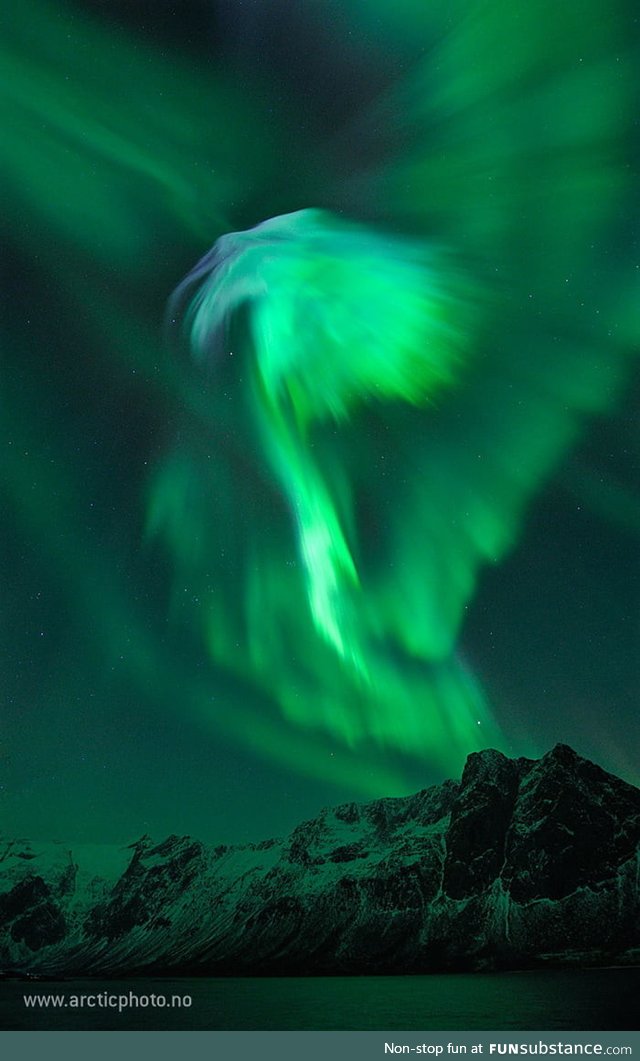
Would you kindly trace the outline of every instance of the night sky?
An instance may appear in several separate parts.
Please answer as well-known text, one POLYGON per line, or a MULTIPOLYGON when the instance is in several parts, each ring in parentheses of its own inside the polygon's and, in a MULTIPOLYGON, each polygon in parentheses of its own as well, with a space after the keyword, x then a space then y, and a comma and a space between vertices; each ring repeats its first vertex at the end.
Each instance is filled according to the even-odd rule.
POLYGON ((4 133, 2 139, 3 265, 2 722, 0 770, 5 834, 32 838, 120 842, 177 832, 223 843, 279 835, 331 803, 404 794, 460 773, 466 754, 490 745, 510 755, 540 756, 559 740, 637 785, 640 747, 640 433, 638 185, 638 20, 634 4, 601 0, 526 3, 358 0, 150 3, 26 1, 3 13, 4 133), (320 221, 259 247, 258 265, 239 255, 237 272, 268 291, 237 308, 223 281, 218 297, 233 309, 217 348, 199 359, 178 311, 166 317, 170 295, 218 237, 293 211, 322 209, 320 221), (312 611, 320 575, 304 553, 304 510, 341 526, 359 572, 351 581, 338 565, 327 630, 312 611), (400 387, 405 324, 416 347, 435 350, 432 376, 400 387), (281 396, 271 407, 250 396, 272 356, 281 396), (424 288, 424 332, 414 330, 413 286, 424 288), (373 358, 380 358, 380 397, 365 391, 373 358), (256 340, 256 320, 267 323, 272 346, 256 340), (295 364, 283 322, 295 319, 295 364), (294 420, 279 419, 285 392, 294 420), (339 398, 345 415, 325 412, 339 398))

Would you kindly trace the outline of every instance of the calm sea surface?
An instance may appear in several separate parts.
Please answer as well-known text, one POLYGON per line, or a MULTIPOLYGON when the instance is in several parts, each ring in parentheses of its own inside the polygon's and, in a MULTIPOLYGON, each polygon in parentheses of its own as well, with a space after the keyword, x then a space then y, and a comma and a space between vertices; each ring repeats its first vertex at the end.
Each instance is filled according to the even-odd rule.
POLYGON ((5 1029, 60 1030, 74 1029, 155 1030, 469 1030, 474 1029, 519 1030, 637 1030, 640 992, 640 968, 622 969, 552 970, 506 973, 391 977, 170 979, 112 981, 0 982, 0 1027, 5 1029), (96 1004, 100 992, 130 1000, 130 993, 148 1003, 119 1010, 96 1004), (57 996, 63 1005, 27 1007, 23 996, 57 996), (94 996, 94 1008, 73 1009, 73 996, 94 996), (191 1007, 180 1006, 173 996, 191 996, 191 1007), (151 994, 167 999, 165 1007, 152 1006, 151 994))

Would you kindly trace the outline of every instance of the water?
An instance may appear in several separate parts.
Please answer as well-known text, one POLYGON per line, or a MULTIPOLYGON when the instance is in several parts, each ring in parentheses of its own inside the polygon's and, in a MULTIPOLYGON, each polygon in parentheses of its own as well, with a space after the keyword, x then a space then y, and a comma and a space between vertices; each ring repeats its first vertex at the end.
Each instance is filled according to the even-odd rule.
POLYGON ((477 1029, 516 1030, 628 1030, 637 1028, 637 1000, 640 994, 640 968, 614 969, 544 970, 513 973, 473 974, 395 977, 147 979, 119 981, 5 982, 0 985, 0 1027, 9 1030, 101 1030, 466 1030, 477 1029), (101 991, 113 996, 145 995, 192 996, 191 1008, 130 1008, 119 1010, 102 1007, 73 1009, 70 1002, 72 995, 98 995, 101 991), (64 1008, 26 1008, 23 995, 61 995, 66 1003, 64 1008))

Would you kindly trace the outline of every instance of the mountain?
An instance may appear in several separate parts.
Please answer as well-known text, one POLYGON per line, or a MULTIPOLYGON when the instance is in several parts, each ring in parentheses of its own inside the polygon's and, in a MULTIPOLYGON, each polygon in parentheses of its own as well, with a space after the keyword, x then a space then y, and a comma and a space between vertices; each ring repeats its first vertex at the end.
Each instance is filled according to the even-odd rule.
POLYGON ((240 846, 207 846, 189 837, 171 836, 157 844, 146 835, 126 848, 3 840, 0 852, 0 965, 5 973, 42 976, 156 974, 219 975, 393 973, 525 967, 540 963, 634 962, 640 960, 640 791, 582 758, 566 745, 558 745, 540 760, 510 759, 493 749, 469 755, 460 783, 447 781, 407 797, 343 804, 299 825, 287 838, 240 846))

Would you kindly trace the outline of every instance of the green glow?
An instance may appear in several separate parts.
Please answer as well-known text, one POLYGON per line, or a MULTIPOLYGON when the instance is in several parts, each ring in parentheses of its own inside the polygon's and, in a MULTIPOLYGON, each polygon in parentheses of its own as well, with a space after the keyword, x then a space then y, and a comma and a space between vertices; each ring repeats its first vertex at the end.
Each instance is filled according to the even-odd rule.
MULTIPOLYGON (((257 432, 258 460, 289 511, 278 523, 257 525, 246 554, 238 559, 245 596, 235 628, 227 596, 214 591, 205 611, 208 644, 214 660, 243 674, 249 669, 276 698, 286 718, 297 726, 321 730, 351 747, 370 741, 411 754, 427 750, 444 765, 464 749, 500 739, 477 686, 451 652, 452 630, 425 632, 424 586, 416 593, 403 593, 403 574, 390 571, 399 557, 395 550, 372 562, 367 559, 367 526, 357 526, 358 494, 345 463, 345 437, 363 413, 378 416, 387 429, 408 405, 432 422, 441 391, 451 390, 465 374, 468 338, 482 303, 449 255, 340 221, 321 211, 309 210, 269 221, 248 232, 223 237, 182 286, 176 299, 201 281, 186 315, 196 355, 209 358, 214 373, 239 363, 239 407, 257 432), (232 346, 224 326, 243 302, 249 302, 253 353, 232 346), (447 651, 437 643, 446 635, 447 651)), ((246 528, 251 517, 240 516, 246 486, 223 485, 217 467, 211 481, 195 485, 185 455, 168 464, 156 484, 149 515, 149 531, 164 529, 182 563, 197 570, 211 562, 206 553, 229 555, 219 547, 220 525, 236 534, 238 517, 246 528), (234 490, 238 497, 233 515, 225 508, 218 512, 216 538, 207 537, 207 519, 192 510, 197 498, 214 485, 217 499, 234 490)), ((411 559, 406 548, 399 562, 411 559)), ((389 444, 390 463, 396 446, 389 444)))
POLYGON ((276 122, 267 132, 247 107, 246 96, 229 77, 196 69, 176 53, 169 58, 148 44, 142 49, 122 32, 108 29, 67 5, 30 0, 6 13, 0 50, 0 62, 5 73, 0 94, 0 111, 8 129, 0 147, 6 195, 74 245, 80 247, 104 265, 115 261, 129 272, 147 267, 145 255, 154 239, 153 225, 178 221, 182 232, 200 233, 225 222, 226 204, 240 189, 243 175, 258 163, 267 174, 272 140, 278 137, 276 122))
MULTIPOLYGON (((86 637, 106 705, 112 669, 124 673, 132 704, 195 721, 214 749, 231 742, 304 775, 378 795, 406 791, 421 778, 457 774, 467 752, 490 745, 526 752, 524 737, 514 749, 509 707, 494 703, 460 650, 467 618, 481 599, 486 571, 519 544, 530 506, 591 420, 614 410, 636 360, 640 327, 637 278, 619 222, 636 211, 632 158, 635 64, 619 4, 603 0, 534 3, 326 0, 338 19, 326 69, 351 79, 349 21, 372 41, 371 70, 390 52, 390 75, 377 100, 347 115, 335 141, 317 130, 332 127, 333 100, 286 99, 280 73, 257 74, 253 60, 204 58, 204 47, 187 56, 73 3, 25 0, 7 9, 0 53, 4 72, 0 109, 8 130, 0 147, 8 249, 33 277, 33 305, 5 339, 17 385, 9 401, 5 483, 11 510, 25 538, 25 564, 41 563, 81 633, 64 644, 66 675, 72 675, 86 637), (218 240, 219 259, 206 259, 187 291, 196 298, 186 315, 201 364, 164 349, 160 317, 167 292, 215 236, 273 214, 278 219, 218 240), (106 514, 92 525, 86 516, 93 501, 106 514)), ((602 485, 581 467, 568 479, 583 503, 635 535, 640 520, 630 487, 602 485)), ((536 703, 516 710, 530 713, 536 752, 545 750, 551 725, 539 737, 536 703)))
POLYGON ((194 351, 203 357, 217 337, 219 349, 209 352, 213 359, 230 357, 221 327, 241 302, 252 300, 252 326, 255 348, 255 369, 252 374, 255 409, 267 455, 287 497, 298 528, 299 554, 303 564, 311 613, 319 633, 365 677, 370 670, 356 628, 367 593, 361 597, 360 572, 347 540, 351 499, 341 491, 347 518, 342 520, 313 453, 312 429, 327 422, 338 425, 365 403, 403 401, 419 406, 431 401, 443 384, 451 383, 466 340, 464 321, 470 314, 460 294, 453 293, 460 282, 454 272, 418 246, 380 236, 309 209, 264 223, 250 232, 224 237, 194 273, 199 280, 205 267, 211 270, 194 299, 188 315, 194 351))
MULTIPOLYGON (((597 270, 594 251, 628 186, 618 140, 629 119, 629 65, 593 25, 580 29, 577 8, 564 16, 567 31, 575 21, 583 54, 576 69, 567 69, 564 47, 541 38, 537 18, 509 22, 514 45, 496 60, 489 45, 500 15, 496 5, 489 18, 461 17, 458 32, 442 34, 440 63, 418 66, 383 104, 411 129, 435 128, 416 140, 414 149, 368 173, 359 186, 364 198, 385 195, 398 216, 405 214, 447 235, 447 245, 411 242, 310 209, 222 238, 180 287, 177 301, 195 290, 186 318, 194 354, 228 382, 232 356, 236 416, 266 493, 279 489, 289 514, 249 535, 243 489, 226 480, 237 496, 232 517, 252 546, 235 569, 234 588, 245 587, 236 618, 221 577, 203 619, 212 658, 240 673, 252 672, 294 725, 324 731, 352 747, 368 740, 448 764, 465 749, 503 741, 479 685, 456 659, 457 643, 484 566, 499 562, 517 542, 527 505, 582 430, 587 416, 611 410, 633 364, 632 327, 622 342, 610 343, 607 329, 621 307, 615 279, 597 270), (234 326, 234 314, 246 304, 251 343, 234 326), (617 78, 602 97, 615 60, 617 78), (478 50, 483 64, 464 62, 478 50)), ((175 555, 187 548, 190 524, 173 494, 175 555)), ((173 491, 164 482, 165 509, 173 491)))
MULTIPOLYGON (((353 502, 345 482, 341 491, 342 519, 329 485, 313 454, 313 427, 327 423, 337 425, 352 418, 363 405, 403 401, 419 406, 431 401, 445 383, 450 383, 465 340, 462 321, 468 313, 461 299, 442 289, 447 280, 444 268, 428 267, 416 248, 380 238, 362 229, 348 227, 310 210, 280 221, 288 237, 257 251, 268 261, 256 267, 265 292, 254 300, 253 324, 258 384, 254 394, 266 452, 285 492, 298 527, 299 553, 304 569, 311 614, 319 633, 366 679, 372 671, 360 628, 367 595, 359 566, 347 538, 353 537, 353 502)), ((194 340, 198 342, 198 316, 194 321, 194 340)), ((222 302, 224 292, 216 291, 213 297, 222 302)), ((341 465, 334 461, 334 478, 341 465)))

